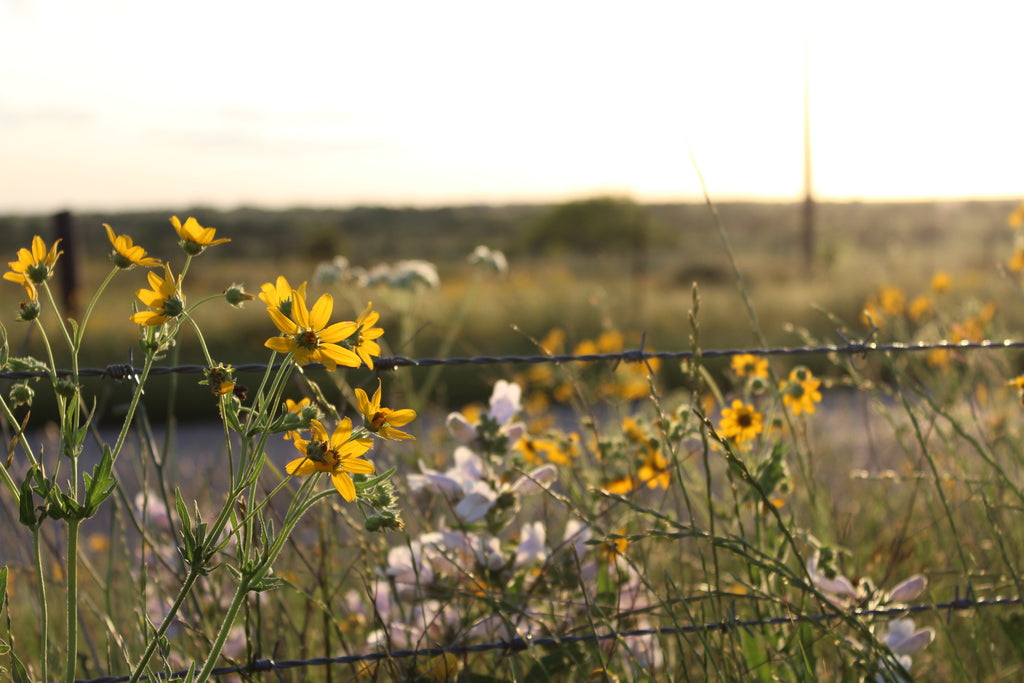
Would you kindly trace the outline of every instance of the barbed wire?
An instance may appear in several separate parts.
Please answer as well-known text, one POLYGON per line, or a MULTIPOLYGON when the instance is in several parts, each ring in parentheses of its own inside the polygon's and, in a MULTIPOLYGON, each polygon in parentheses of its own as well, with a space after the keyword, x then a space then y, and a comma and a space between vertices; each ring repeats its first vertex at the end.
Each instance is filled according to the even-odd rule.
MULTIPOLYGON (((947 612, 947 623, 953 613, 978 608, 1021 605, 1024 600, 1019 596, 976 598, 970 586, 961 598, 958 586, 953 599, 942 603, 894 606, 815 614, 796 614, 759 619, 742 619, 735 617, 730 619, 693 625, 625 630, 613 630, 602 633, 570 634, 540 637, 527 636, 486 643, 385 651, 297 660, 257 659, 245 665, 217 667, 210 674, 215 677, 241 673, 257 673, 336 664, 355 664, 421 657, 431 657, 444 654, 463 655, 473 653, 501 651, 505 654, 512 654, 535 648, 550 648, 582 643, 598 643, 610 640, 656 636, 670 636, 687 633, 712 632, 801 623, 825 623, 842 619, 865 617, 899 617, 926 612, 947 612)), ((131 679, 129 675, 85 679, 76 679, 76 683, 122 683, 131 679)), ((189 670, 181 670, 167 674, 142 675, 141 680, 172 680, 186 677, 189 670)))
MULTIPOLYGON (((376 371, 389 371, 404 367, 417 367, 496 364, 525 364, 582 362, 645 363, 651 360, 689 360, 699 355, 703 359, 732 357, 744 354, 759 356, 798 356, 835 354, 864 356, 874 353, 901 353, 937 350, 958 351, 996 349, 1024 349, 1024 340, 1003 340, 916 342, 863 342, 851 341, 841 344, 787 347, 709 349, 677 351, 646 351, 642 342, 639 349, 611 353, 512 355, 414 359, 402 356, 379 357, 373 362, 376 371)), ((79 377, 106 377, 123 381, 138 376, 143 369, 128 363, 109 365, 105 368, 85 368, 79 370, 79 377)), ((155 366, 150 369, 150 376, 173 374, 202 374, 208 366, 191 364, 174 366, 155 366)), ((44 377, 49 373, 42 370, 13 370, 0 372, 0 379, 16 380, 44 377)), ((232 366, 237 373, 266 372, 267 364, 254 363, 232 366)), ((70 369, 57 369, 57 376, 68 376, 74 373, 70 369)), ((303 367, 309 370, 323 369, 322 364, 312 363, 303 367)), ((273 364, 273 369, 279 368, 281 364, 273 364)))

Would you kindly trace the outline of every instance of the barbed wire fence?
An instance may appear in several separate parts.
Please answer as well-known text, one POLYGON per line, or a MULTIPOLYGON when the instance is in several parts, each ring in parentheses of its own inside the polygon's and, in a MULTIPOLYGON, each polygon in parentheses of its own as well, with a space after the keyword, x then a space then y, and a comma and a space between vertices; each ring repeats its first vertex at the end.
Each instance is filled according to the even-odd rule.
MULTIPOLYGON (((925 612, 946 613, 947 622, 955 612, 1024 605, 1024 598, 1017 596, 978 598, 969 584, 962 596, 958 585, 951 600, 932 604, 907 605, 825 612, 817 614, 796 614, 757 619, 742 619, 737 616, 726 620, 679 626, 533 637, 528 636, 477 644, 459 644, 443 647, 386 650, 356 654, 295 660, 258 659, 243 665, 218 667, 212 670, 212 676, 277 672, 290 669, 342 665, 372 664, 377 662, 452 654, 456 656, 484 652, 516 653, 537 648, 557 648, 576 643, 598 643, 611 640, 710 632, 804 623, 826 623, 849 618, 900 617, 925 612)), ((864 357, 880 353, 910 353, 937 350, 955 351, 1024 349, 1024 340, 1006 339, 1000 340, 916 342, 872 342, 848 340, 840 333, 843 344, 664 351, 647 351, 643 340, 640 348, 611 353, 480 356, 437 358, 379 357, 374 360, 374 371, 381 372, 413 367, 504 364, 572 363, 646 363, 652 359, 677 360, 728 358, 744 354, 767 357, 807 356, 835 354, 864 357)), ((119 381, 133 381, 143 370, 129 363, 79 369, 78 376, 110 378, 119 381)), ((152 366, 150 376, 173 374, 202 374, 208 367, 204 365, 152 366)), ((0 379, 17 380, 45 377, 48 373, 41 370, 0 371, 0 379)), ((188 669, 173 672, 142 675, 141 680, 173 680, 187 678, 188 669)), ((75 683, 120 683, 131 679, 129 675, 79 679, 75 683)), ((233 365, 235 372, 266 372, 267 364, 233 365)), ((72 370, 56 370, 58 376, 71 376, 72 370)), ((305 369, 323 368, 318 364, 308 364, 305 369)))
MULTIPOLYGON (((757 356, 803 356, 836 354, 853 356, 877 353, 907 353, 937 350, 1001 350, 1024 349, 1024 340, 1000 340, 917 342, 912 343, 894 342, 879 343, 849 341, 843 344, 752 348, 709 349, 677 351, 646 351, 643 345, 638 349, 609 353, 581 354, 551 354, 455 357, 447 358, 410 358, 402 356, 379 357, 374 360, 374 371, 388 371, 408 367, 508 364, 623 362, 640 363, 655 359, 664 360, 688 360, 698 357, 705 359, 727 358, 745 354, 757 356)), ((130 363, 108 365, 104 368, 83 368, 78 371, 79 377, 105 377, 117 380, 128 380, 138 375, 143 370, 130 363)), ((150 376, 172 374, 199 374, 208 369, 205 365, 188 364, 173 366, 155 366, 150 369, 150 376)), ((45 377, 48 373, 42 370, 14 370, 0 372, 0 379, 18 380, 45 377)), ((231 366, 237 372, 265 372, 267 364, 255 363, 231 366)), ((68 376, 74 373, 70 369, 57 369, 57 376, 68 376)), ((315 363, 303 366, 307 369, 321 369, 322 365, 315 363)), ((274 364, 273 369, 279 368, 281 364, 274 364)))
MULTIPOLYGON (((445 654, 462 655, 485 652, 515 653, 537 648, 558 648, 573 644, 594 643, 619 639, 747 629, 762 626, 775 626, 804 623, 825 623, 845 619, 863 617, 899 617, 926 612, 946 612, 948 621, 953 613, 972 609, 1020 605, 1023 600, 1019 597, 978 599, 968 587, 966 596, 933 605, 914 605, 811 614, 798 614, 760 619, 731 619, 694 625, 626 630, 611 630, 606 632, 542 637, 518 637, 508 640, 477 644, 395 650, 351 655, 294 660, 259 659, 245 665, 217 667, 211 672, 214 677, 243 673, 262 673, 321 666, 370 664, 382 661, 436 656, 445 654)), ((142 680, 172 680, 187 677, 188 670, 181 670, 169 674, 143 675, 142 680)), ((121 683, 130 680, 130 675, 79 680, 75 683, 121 683)))

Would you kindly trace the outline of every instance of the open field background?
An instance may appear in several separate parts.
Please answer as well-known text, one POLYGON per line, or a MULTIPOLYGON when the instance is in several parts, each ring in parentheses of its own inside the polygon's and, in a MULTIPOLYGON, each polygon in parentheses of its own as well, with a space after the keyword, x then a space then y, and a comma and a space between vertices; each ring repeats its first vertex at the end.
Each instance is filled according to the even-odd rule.
MULTIPOLYGON (((205 267, 192 272, 185 293, 193 299, 241 282, 252 292, 281 274, 294 284, 312 278, 317 264, 339 255, 364 268, 405 259, 427 259, 437 266, 442 286, 413 294, 384 289, 313 285, 311 292, 331 291, 336 297, 339 314, 355 316, 372 299, 389 331, 387 352, 413 357, 520 354, 536 353, 534 341, 556 326, 566 330, 571 343, 613 328, 625 333, 627 347, 637 347, 644 332, 649 350, 689 349, 688 315, 695 283, 701 296, 701 337, 704 348, 746 347, 758 343, 712 215, 705 204, 637 206, 625 199, 599 198, 576 203, 584 209, 564 216, 565 206, 490 206, 431 209, 354 208, 345 210, 219 211, 197 207, 178 213, 183 220, 188 214, 233 240, 229 248, 209 250, 203 257, 205 267), (507 278, 477 278, 466 257, 478 243, 506 252, 511 266, 507 278), (454 331, 454 345, 443 346, 454 331)), ((717 207, 768 345, 800 343, 795 327, 826 343, 839 342, 836 317, 855 338, 868 333, 859 312, 881 285, 901 288, 909 299, 926 291, 932 275, 941 269, 954 279, 947 301, 999 302, 1020 297, 1013 282, 1000 275, 1013 246, 1006 220, 1015 203, 1000 200, 914 203, 829 203, 817 205, 813 265, 806 269, 800 239, 800 204, 734 203, 717 207)), ((79 289, 89 293, 107 274, 109 245, 101 224, 106 222, 176 268, 183 262, 166 210, 143 213, 80 214, 75 217, 79 289)), ((274 330, 258 301, 239 311, 220 305, 203 307, 198 314, 215 359, 235 364, 264 362, 268 354, 261 344, 274 330)), ((102 300, 83 363, 101 367, 126 360, 138 333, 128 321, 135 289, 146 285, 141 269, 118 276, 102 300)), ((450 368, 429 398, 449 406, 487 395, 488 370, 450 368)), ((0 248, 11 255, 34 234, 53 236, 51 217, 0 217, 0 248)), ((1024 327, 1024 308, 1009 305, 999 311, 1006 330, 1024 327)), ((178 362, 198 363, 200 353, 185 332, 178 362)), ((683 381, 677 368, 664 368, 665 379, 671 386, 683 381)), ((4 289, 2 297, 15 304, 19 293, 13 285, 4 289)), ((204 410, 184 410, 180 418, 204 417, 204 410)), ((19 327, 12 327, 12 342, 17 346, 19 327)), ((192 382, 181 383, 187 400, 192 382)))
MULTIPOLYGON (((968 594, 988 601, 1022 594, 1024 470, 1018 350, 962 352, 773 357, 764 366, 663 362, 649 382, 640 363, 401 369, 384 377, 386 406, 416 409, 412 441, 375 439, 370 455, 378 473, 394 467, 394 489, 346 503, 324 478, 282 475, 296 446, 269 424, 284 395, 214 398, 194 374, 150 380, 116 469, 117 487, 102 511, 79 524, 52 522, 53 497, 44 489, 8 485, 0 512, 11 531, 4 555, 9 639, 34 672, 71 650, 64 626, 79 622, 77 657, 66 677, 120 674, 137 666, 165 674, 220 652, 223 663, 306 658, 539 637, 664 628, 665 633, 510 653, 462 651, 448 676, 426 655, 375 662, 362 670, 362 680, 457 680, 463 683, 564 680, 898 680, 911 655, 919 680, 1016 680, 1024 665, 1020 605, 946 612, 927 609, 968 594), (178 547, 199 510, 225 540, 195 585, 178 547), (905 605, 916 606, 917 648, 892 639, 905 605), (257 411, 223 428, 217 413, 269 405, 266 424, 257 411), (251 585, 241 580, 274 547, 273 570, 251 585), (38 617, 66 596, 78 618, 38 617), (693 624, 759 621, 746 629, 692 630, 693 624), (369 529, 385 512, 400 514, 406 526, 369 529), (68 588, 70 567, 80 569, 78 601, 68 588), (461 410, 469 435, 452 427, 453 409, 461 410), (184 585, 192 592, 172 609, 169 598, 184 585), (199 423, 168 429, 167 416, 199 423), (299 503, 329 496, 297 517, 299 503), (138 666, 148 641, 153 658, 138 666)), ((787 345, 873 338, 898 342, 1020 337, 1024 319, 1009 202, 820 205, 812 263, 804 263, 797 204, 727 204, 717 208, 733 258, 705 205, 639 206, 623 199, 600 198, 559 206, 217 212, 199 208, 184 212, 233 242, 209 249, 193 261, 183 290, 191 302, 243 281, 252 293, 279 275, 335 296, 334 320, 355 318, 370 300, 382 314, 384 354, 429 357, 538 353, 538 339, 556 351, 636 349, 645 333, 647 350, 690 350, 696 322, 701 350, 787 345), (364 269, 409 258, 434 262, 441 286, 415 289, 311 282, 319 265, 339 255, 364 269), (508 274, 486 273, 465 258, 480 243, 507 253, 508 274)), ((88 296, 108 272, 106 222, 179 270, 183 258, 166 212, 76 217, 77 234, 63 249, 78 264, 80 289, 88 296)), ((265 340, 277 332, 258 299, 239 311, 213 301, 195 314, 215 360, 234 364, 266 362, 265 340)), ((139 332, 128 320, 144 270, 119 273, 89 323, 81 367, 126 361, 139 332)), ((59 489, 70 477, 46 382, 41 380, 25 440, 5 465, 19 485, 32 471, 25 453, 37 453, 59 489)), ((101 422, 73 463, 77 471, 92 471, 117 435, 128 387, 97 379, 86 386, 101 422)), ((359 427, 352 387, 375 388, 373 373, 360 369, 309 375, 359 427)), ((37 233, 53 240, 50 217, 0 218, 0 247, 11 257, 37 233)), ((13 352, 41 355, 40 340, 13 319, 22 290, 11 282, 1 292, 13 352)), ((277 672, 278 680, 352 680, 360 665, 277 672)), ((202 363, 193 331, 186 328, 163 364, 202 363)), ((313 386, 288 380, 285 395, 315 394, 313 386)), ((9 438, 26 412, 20 406, 6 421, 9 438)), ((250 671, 243 680, 272 680, 250 671)))

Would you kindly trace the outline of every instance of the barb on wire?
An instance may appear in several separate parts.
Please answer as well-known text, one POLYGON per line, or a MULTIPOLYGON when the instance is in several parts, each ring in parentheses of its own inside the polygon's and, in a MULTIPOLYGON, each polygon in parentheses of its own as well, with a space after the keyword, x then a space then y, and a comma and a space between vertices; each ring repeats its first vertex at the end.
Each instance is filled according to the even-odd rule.
MULTIPOLYGON (((509 654, 533 648, 555 648, 577 643, 596 643, 612 640, 653 636, 669 636, 688 633, 727 631, 732 629, 791 624, 808 622, 825 623, 852 617, 871 617, 902 616, 929 611, 952 613, 969 609, 1020 605, 1024 600, 1018 596, 986 598, 975 598, 969 587, 962 598, 958 587, 953 599, 944 603, 884 607, 854 610, 845 613, 836 611, 817 614, 794 614, 763 619, 740 619, 735 614, 728 620, 675 627, 665 627, 541 637, 517 637, 510 640, 478 644, 371 652, 358 654, 297 660, 283 660, 259 659, 246 665, 218 667, 211 672, 214 677, 242 673, 252 673, 337 664, 355 664, 416 657, 430 657, 447 653, 459 655, 492 651, 509 654)), ((76 681, 76 683, 121 683, 129 680, 130 676, 110 676, 76 681)), ((186 677, 188 670, 182 670, 166 675, 142 676, 143 680, 174 680, 186 677)))
MULTIPOLYGON (((704 349, 700 351, 701 358, 726 358, 743 354, 759 356, 793 356, 833 354, 864 355, 871 353, 888 353, 922 352, 933 350, 953 350, 1024 349, 1024 340, 1001 340, 918 342, 849 342, 842 344, 810 346, 736 349, 704 349)), ((381 357, 374 360, 376 370, 395 370, 402 367, 426 367, 444 365, 525 364, 579 362, 648 363, 650 359, 671 360, 687 360, 696 356, 693 350, 652 352, 644 350, 643 344, 640 349, 611 353, 588 354, 483 356, 415 359, 402 356, 381 357)), ((128 365, 110 365, 106 368, 86 368, 79 371, 80 377, 108 377, 119 380, 139 374, 142 370, 128 365)), ((181 365, 177 366, 153 366, 150 371, 151 376, 179 373, 184 374, 201 374, 206 368, 201 365, 181 365)), ((43 371, 0 371, 0 379, 18 380, 46 376, 43 371)), ((236 372, 265 372, 267 365, 255 363, 233 366, 236 372)), ((309 370, 322 369, 322 365, 315 363, 303 366, 309 370)), ((56 375, 69 376, 73 371, 59 368, 56 375)))

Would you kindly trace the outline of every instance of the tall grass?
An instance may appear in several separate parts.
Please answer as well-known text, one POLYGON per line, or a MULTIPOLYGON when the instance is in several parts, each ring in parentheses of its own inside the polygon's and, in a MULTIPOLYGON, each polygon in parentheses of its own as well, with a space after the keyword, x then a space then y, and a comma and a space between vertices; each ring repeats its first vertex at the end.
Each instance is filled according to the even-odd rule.
MULTIPOLYGON (((888 278, 840 261, 807 281, 750 252, 723 255, 743 278, 706 287, 672 281, 672 267, 610 278, 601 259, 513 265, 507 274, 464 265, 441 270, 442 288, 408 278, 373 288, 350 267, 316 281, 302 264, 218 261, 208 272, 197 254, 182 289, 190 303, 216 293, 215 300, 191 313, 187 335, 174 319, 146 331, 145 367, 199 356, 208 370, 195 394, 224 424, 216 431, 156 426, 151 394, 180 390, 200 377, 178 376, 174 386, 127 387, 127 396, 94 414, 86 393, 51 376, 33 383, 32 413, 57 404, 51 427, 31 427, 13 392, 1 401, 9 446, 2 507, 11 531, 3 572, 3 665, 20 680, 170 673, 196 665, 191 675, 207 679, 217 665, 415 650, 360 662, 238 674, 252 680, 671 680, 998 680, 1021 675, 1019 605, 956 612, 902 611, 963 597, 1021 596, 1022 389, 1016 353, 996 350, 766 360, 750 355, 706 364, 701 351, 711 347, 865 339, 906 341, 1014 337, 1018 313, 989 295, 1019 287, 1005 248, 986 280, 951 265, 952 283, 932 276, 942 264, 921 264, 888 278), (242 274, 253 287, 281 275, 308 284, 308 302, 333 292, 335 320, 356 319, 370 297, 383 315, 382 354, 611 353, 638 347, 694 351, 687 363, 569 363, 393 373, 370 408, 377 385, 366 367, 309 373, 287 356, 280 372, 245 379, 249 392, 219 390, 242 379, 214 371, 284 334, 265 311, 280 301, 249 302, 241 312, 229 309, 220 293, 242 274), (352 470, 353 501, 299 463, 370 438, 377 479, 352 470), (119 404, 128 407, 117 433, 92 429, 119 404), (347 412, 354 424, 333 443, 309 421, 316 415, 329 436, 347 412), (787 327, 785 313, 813 298, 819 309, 787 327), (409 424, 389 412, 409 406, 419 413, 409 424), (516 642, 507 652, 468 646, 516 642), (381 427, 389 424, 416 437, 408 441, 381 427)), ((103 294, 122 305, 97 308, 89 324, 106 348, 137 345, 139 328, 127 321, 130 284, 103 294)), ((59 337, 63 328, 43 298, 43 318, 27 348, 59 337)), ((81 364, 87 346, 61 352, 81 364)), ((182 395, 160 405, 175 414, 182 395)))

